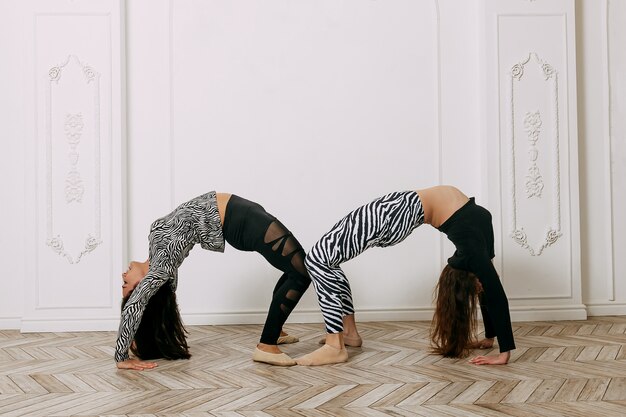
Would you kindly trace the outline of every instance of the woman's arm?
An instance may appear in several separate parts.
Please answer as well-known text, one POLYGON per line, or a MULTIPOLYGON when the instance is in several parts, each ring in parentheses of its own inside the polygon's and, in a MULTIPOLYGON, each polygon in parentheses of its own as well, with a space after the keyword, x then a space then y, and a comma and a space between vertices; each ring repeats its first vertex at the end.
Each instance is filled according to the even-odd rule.
MULTIPOLYGON (((118 364, 129 360, 129 356, 128 351, 132 342, 146 307, 150 299, 168 280, 167 274, 155 271, 149 271, 133 291, 122 311, 119 330, 116 345, 115 360, 118 364)), ((138 369, 134 367, 130 369, 138 369)))
POLYGON ((497 363, 508 363, 509 351, 515 349, 515 345, 513 335, 508 302, 507 298, 497 273, 491 261, 485 256, 475 255, 470 260, 470 267, 473 273, 476 274, 482 285, 484 291, 481 304, 484 304, 485 308, 481 308, 485 322, 486 331, 485 336, 488 338, 496 335, 501 353, 497 363))

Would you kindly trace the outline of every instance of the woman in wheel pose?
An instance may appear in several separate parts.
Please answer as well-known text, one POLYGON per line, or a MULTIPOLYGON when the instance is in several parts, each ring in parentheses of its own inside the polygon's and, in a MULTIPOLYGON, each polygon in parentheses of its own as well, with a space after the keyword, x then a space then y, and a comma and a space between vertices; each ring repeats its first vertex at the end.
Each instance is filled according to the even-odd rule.
POLYGON ((295 361, 278 348, 277 344, 297 342, 297 338, 282 333, 282 328, 289 315, 311 283, 304 265, 305 252, 299 242, 283 224, 258 204, 234 195, 211 191, 182 204, 169 214, 157 220, 152 224, 149 235, 149 258, 144 262, 131 262, 128 271, 123 274, 123 303, 115 355, 118 368, 139 370, 156 367, 156 363, 145 361, 154 358, 185 359, 190 357, 185 330, 181 320, 175 296, 178 278, 178 268, 194 246, 199 243, 203 249, 220 252, 224 251, 226 241, 235 248, 244 251, 257 251, 272 265, 283 272, 275 288, 266 321, 258 344, 252 357, 255 361, 284 366, 295 365, 295 361), (129 358, 129 349, 134 353, 137 359, 129 358))
POLYGON ((448 357, 465 357, 472 348, 492 346, 494 336, 498 339, 500 354, 496 356, 477 356, 470 361, 476 364, 507 364, 511 350, 515 349, 507 297, 491 260, 494 256, 494 238, 490 213, 453 186, 437 186, 417 191, 393 192, 354 210, 332 227, 313 247, 306 257, 305 264, 313 282, 325 323, 327 334, 321 348, 296 360, 299 365, 318 365, 345 362, 349 356, 344 346, 361 346, 362 340, 356 328, 350 285, 340 265, 370 248, 392 246, 404 240, 415 228, 426 223, 445 233, 457 248, 441 274, 437 288, 434 316, 431 337, 435 352, 448 357), (476 306, 480 303, 485 329, 485 340, 478 341, 474 339, 476 306))

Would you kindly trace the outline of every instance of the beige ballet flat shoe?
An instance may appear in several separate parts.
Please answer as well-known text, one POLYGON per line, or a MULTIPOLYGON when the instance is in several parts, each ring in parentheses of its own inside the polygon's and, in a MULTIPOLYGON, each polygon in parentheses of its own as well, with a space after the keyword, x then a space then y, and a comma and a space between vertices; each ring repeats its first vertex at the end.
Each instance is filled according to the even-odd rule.
POLYGON ((286 335, 284 336, 280 336, 277 341, 277 345, 284 344, 290 344, 294 343, 299 342, 299 341, 298 337, 290 335, 286 335))
POLYGON ((297 359, 296 364, 306 366, 314 366, 334 364, 346 362, 348 359, 348 353, 345 347, 338 349, 332 346, 326 344, 313 352, 297 359))
POLYGON ((271 365, 282 366, 291 366, 296 365, 296 361, 286 354, 285 353, 275 354, 262 351, 256 347, 252 357, 253 361, 258 362, 266 363, 271 365))
MULTIPOLYGON (((361 347, 362 345, 362 338, 360 337, 348 337, 344 336, 343 338, 345 347, 346 346, 353 347, 361 347)), ((322 345, 326 344, 326 336, 323 336, 318 342, 318 344, 322 345)))

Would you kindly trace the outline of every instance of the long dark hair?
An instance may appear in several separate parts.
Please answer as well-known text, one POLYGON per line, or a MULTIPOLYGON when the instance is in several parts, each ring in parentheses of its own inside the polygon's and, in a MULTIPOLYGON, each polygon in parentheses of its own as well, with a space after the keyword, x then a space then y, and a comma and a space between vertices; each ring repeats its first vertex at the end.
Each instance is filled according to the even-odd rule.
MULTIPOLYGON (((144 312, 133 342, 130 349, 133 354, 143 360, 162 358, 169 359, 187 359, 191 357, 186 339, 187 332, 182 322, 175 294, 169 285, 165 284, 160 287, 156 294, 151 297, 144 312)), ((131 294, 122 299, 122 311, 126 304, 131 294)))
POLYGON ((431 328, 431 339, 434 353, 449 357, 459 358, 467 356, 470 350, 469 344, 475 340, 476 326, 476 313, 478 301, 478 294, 477 277, 470 272, 456 269, 447 265, 441 273, 435 292, 435 311, 431 328))

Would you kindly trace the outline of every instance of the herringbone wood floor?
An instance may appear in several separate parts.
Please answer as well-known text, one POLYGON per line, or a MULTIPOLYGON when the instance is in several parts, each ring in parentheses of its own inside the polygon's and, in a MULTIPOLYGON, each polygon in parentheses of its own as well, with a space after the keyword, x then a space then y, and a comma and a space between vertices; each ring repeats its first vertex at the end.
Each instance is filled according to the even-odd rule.
MULTIPOLYGON (((428 322, 360 323, 364 344, 363 348, 349 348, 350 358, 347 363, 332 366, 279 368, 252 362, 250 358, 261 326, 194 326, 189 329, 193 358, 188 361, 160 361, 157 369, 142 372, 117 371, 112 359, 115 334, 111 332, 21 334, 16 331, 0 331, 0 416, 128 415, 189 416, 501 416, 626 416, 626 317, 598 317, 586 321, 514 323, 517 347, 508 366, 474 366, 463 360, 444 359, 428 353, 428 322)), ((291 325, 286 330, 302 339, 299 343, 283 347, 291 356, 297 357, 316 348, 322 325, 291 325)))

